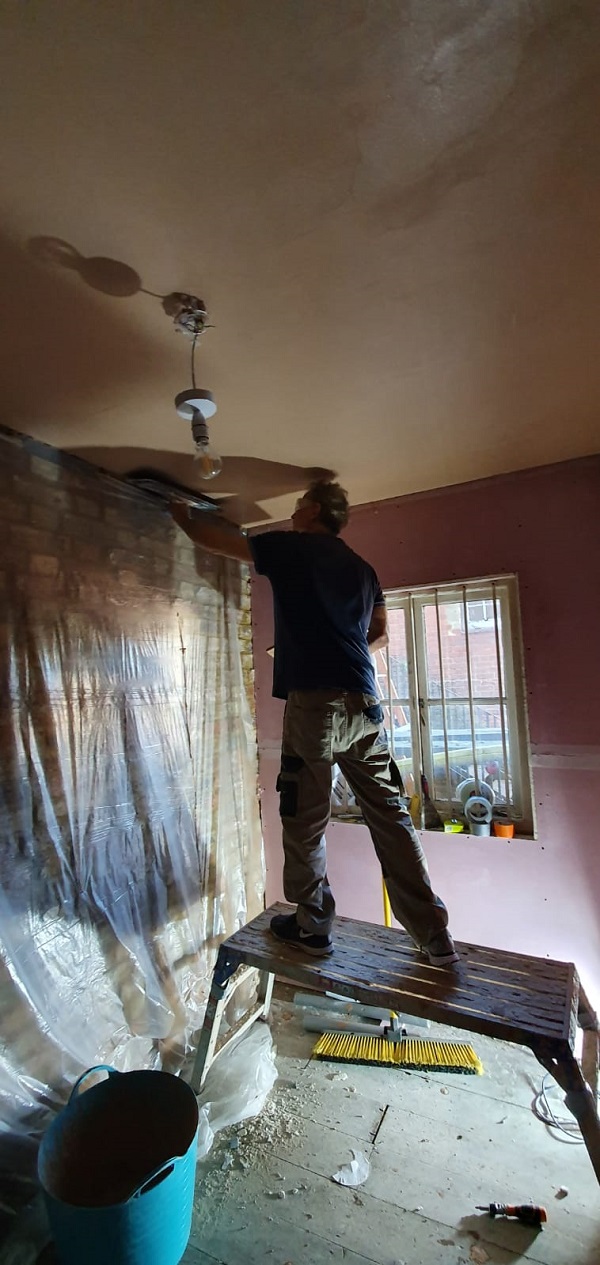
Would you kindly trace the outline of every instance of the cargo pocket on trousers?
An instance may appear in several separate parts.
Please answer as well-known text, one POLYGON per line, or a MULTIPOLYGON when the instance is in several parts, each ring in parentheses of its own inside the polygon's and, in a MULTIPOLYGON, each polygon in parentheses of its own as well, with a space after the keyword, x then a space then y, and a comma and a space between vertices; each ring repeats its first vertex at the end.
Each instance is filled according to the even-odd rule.
POLYGON ((304 764, 304 760, 300 757, 282 754, 280 772, 277 778, 276 787, 280 797, 279 808, 280 817, 295 817, 297 813, 299 785, 298 778, 299 773, 304 764))

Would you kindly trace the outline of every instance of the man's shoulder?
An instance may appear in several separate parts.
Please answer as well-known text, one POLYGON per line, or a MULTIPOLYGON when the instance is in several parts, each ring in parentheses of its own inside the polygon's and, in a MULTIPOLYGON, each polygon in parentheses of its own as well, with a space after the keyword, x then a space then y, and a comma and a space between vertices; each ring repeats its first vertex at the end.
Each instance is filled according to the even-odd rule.
POLYGON ((295 534, 291 531, 269 530, 262 532, 258 532, 248 537, 248 542, 257 571, 260 573, 277 564, 278 560, 288 558, 294 549, 293 539, 295 534))
POLYGON ((354 565, 376 579, 376 573, 372 565, 368 562, 345 542, 338 537, 339 542, 344 548, 347 553, 349 561, 352 560, 354 565))
POLYGON ((268 529, 264 530, 258 530, 251 533, 248 538, 254 542, 276 542, 280 540, 288 540, 294 536, 293 532, 289 530, 273 529, 268 529))

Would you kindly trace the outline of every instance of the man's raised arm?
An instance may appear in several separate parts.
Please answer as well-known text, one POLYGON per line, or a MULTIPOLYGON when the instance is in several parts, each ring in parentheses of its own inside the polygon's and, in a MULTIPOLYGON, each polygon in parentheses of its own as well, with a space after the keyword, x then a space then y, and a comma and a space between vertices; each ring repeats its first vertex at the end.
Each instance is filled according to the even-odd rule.
POLYGON ((203 511, 191 518, 188 509, 183 503, 175 502, 170 507, 171 516, 176 523, 194 543, 212 553, 247 563, 252 563, 253 557, 246 537, 237 525, 215 515, 203 511))

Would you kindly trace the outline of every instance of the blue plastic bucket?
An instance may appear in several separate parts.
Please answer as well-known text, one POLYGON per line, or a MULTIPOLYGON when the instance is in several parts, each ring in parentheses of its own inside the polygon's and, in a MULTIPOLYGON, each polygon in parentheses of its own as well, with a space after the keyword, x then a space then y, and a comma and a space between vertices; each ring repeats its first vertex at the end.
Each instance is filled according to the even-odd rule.
POLYGON ((85 1072, 75 1085, 68 1104, 52 1124, 42 1141, 38 1159, 38 1176, 44 1192, 50 1224, 61 1265, 177 1265, 185 1251, 190 1234, 196 1166, 198 1108, 195 1094, 185 1082, 170 1074, 153 1071, 118 1072, 103 1065, 85 1072), (108 1078, 78 1095, 82 1080, 101 1069, 109 1072, 108 1078))

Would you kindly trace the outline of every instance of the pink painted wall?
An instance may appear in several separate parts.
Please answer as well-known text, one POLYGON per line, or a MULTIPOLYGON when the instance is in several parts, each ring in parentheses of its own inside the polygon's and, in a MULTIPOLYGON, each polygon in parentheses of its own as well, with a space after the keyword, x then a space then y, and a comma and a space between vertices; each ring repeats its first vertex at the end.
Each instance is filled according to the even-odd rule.
MULTIPOLYGON (((384 588, 466 579, 515 571, 519 580, 537 826, 536 841, 515 841, 423 833, 433 883, 450 907, 452 929, 457 938, 575 962, 596 1005, 600 1006, 600 505, 600 458, 588 458, 356 508, 343 538, 374 565, 384 588)), ((269 583, 254 575, 253 608, 257 711, 268 902, 282 898, 280 833, 275 786, 283 705, 271 697, 272 659, 265 653, 273 638, 272 607, 269 583)), ((332 823, 328 833, 329 870, 340 914, 381 922, 380 872, 366 827, 332 823)))

